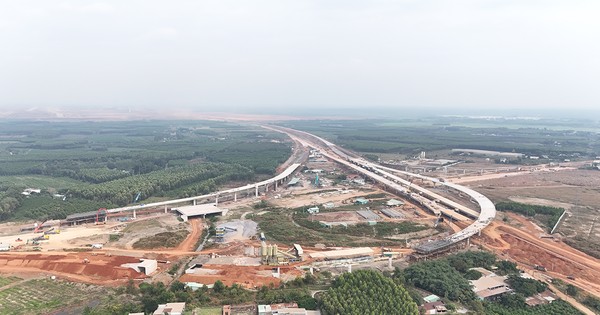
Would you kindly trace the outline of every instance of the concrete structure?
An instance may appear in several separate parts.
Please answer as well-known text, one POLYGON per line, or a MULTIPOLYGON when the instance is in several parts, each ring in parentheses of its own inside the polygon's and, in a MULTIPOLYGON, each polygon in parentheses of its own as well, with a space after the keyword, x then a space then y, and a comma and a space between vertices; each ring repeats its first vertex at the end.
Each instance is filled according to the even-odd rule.
POLYGON ((487 227, 496 215, 496 209, 493 203, 485 196, 467 187, 446 182, 442 180, 408 172, 401 171, 385 167, 348 154, 334 144, 324 139, 306 132, 283 127, 265 127, 265 128, 285 133, 297 141, 319 149, 322 155, 357 172, 386 187, 389 192, 405 195, 413 192, 417 195, 421 194, 433 200, 437 200, 455 210, 448 209, 440 212, 450 217, 457 211, 474 218, 476 221, 462 230, 447 237, 438 244, 427 243, 426 247, 416 246, 417 253, 427 255, 450 247, 476 234, 480 233, 483 228, 487 227), (388 171, 394 172, 418 179, 430 181, 436 185, 444 186, 461 192, 467 195, 480 206, 478 212, 415 184, 392 174, 388 171))
POLYGON ((335 208, 335 203, 333 202, 330 202, 323 204, 323 207, 326 209, 330 209, 335 208))
POLYGON ((303 255, 303 251, 302 247, 298 244, 293 244, 294 249, 296 253, 296 256, 301 257, 303 255))
POLYGON ((375 253, 371 248, 367 247, 360 247, 356 248, 337 250, 320 252, 310 253, 310 257, 314 259, 332 259, 349 258, 367 256, 371 256, 375 253))
POLYGON ((469 280, 470 284, 473 286, 473 290, 476 294, 481 300, 492 300, 506 293, 512 292, 512 289, 507 285, 506 281, 506 277, 494 275, 493 273, 487 276, 483 276, 479 279, 475 280, 469 280))
POLYGON ((287 186, 294 186, 298 184, 300 180, 300 178, 294 177, 287 183, 287 186))
POLYGON ((314 214, 319 213, 320 210, 318 206, 316 206, 314 207, 308 208, 307 211, 309 214, 314 214))
POLYGON ((369 203, 369 200, 361 197, 354 199, 354 203, 360 205, 365 205, 369 203))
POLYGON ((320 315, 320 311, 313 311, 307 310, 303 308, 298 308, 298 305, 295 303, 279 303, 281 304, 262 305, 258 305, 258 315, 320 315))
POLYGON ((74 225, 86 223, 101 222, 105 222, 107 218, 107 211, 95 210, 97 211, 91 211, 87 212, 68 215, 65 220, 66 224, 70 225, 74 225))
POLYGON ((387 201, 386 204, 389 207, 393 207, 400 206, 404 205, 404 202, 395 199, 391 199, 387 201))
POLYGON ((225 215, 227 212, 227 210, 221 209, 215 204, 202 204, 198 205, 179 207, 171 209, 180 214, 184 222, 186 222, 191 218, 196 217, 200 217, 200 216, 204 218, 208 215, 213 214, 218 214, 225 215))
POLYGON ((153 311, 153 315, 182 315, 185 309, 185 302, 178 302, 180 303, 175 303, 159 304, 157 310, 153 311))
POLYGON ((359 215, 365 219, 371 221, 376 221, 381 219, 379 215, 378 215, 372 211, 368 210, 360 210, 355 212, 359 215))
POLYGON ((553 302, 558 299, 558 296, 552 292, 548 290, 545 291, 537 294, 533 296, 529 297, 526 298, 525 303, 529 306, 535 306, 552 303, 553 302))
POLYGON ((107 215, 125 212, 132 212, 134 218, 136 217, 136 210, 158 208, 164 207, 164 212, 167 213, 169 205, 175 205, 192 202, 195 205, 197 201, 215 198, 215 203, 218 203, 219 196, 228 196, 233 197, 233 201, 237 201, 238 194, 248 196, 252 195, 257 197, 261 191, 268 192, 269 190, 269 186, 272 186, 274 190, 277 190, 278 185, 285 183, 294 172, 299 168, 301 164, 297 163, 291 165, 281 173, 272 178, 259 182, 235 188, 223 190, 209 194, 184 198, 170 200, 152 203, 114 208, 106 210, 107 215))
POLYGON ((447 309, 445 306, 444 302, 440 301, 435 301, 437 302, 425 303, 422 307, 423 309, 425 314, 445 314, 447 313, 447 309))
POLYGON ((385 215, 391 218, 397 219, 405 217, 401 213, 392 209, 382 209, 381 212, 385 215))
POLYGON ((147 275, 150 275, 157 270, 158 266, 156 260, 144 259, 140 259, 142 260, 138 263, 133 263, 123 264, 122 267, 130 268, 135 270, 138 272, 143 273, 147 275))
POLYGON ((440 297, 434 294, 432 294, 423 298, 423 299, 425 302, 430 303, 436 302, 440 300, 440 297))

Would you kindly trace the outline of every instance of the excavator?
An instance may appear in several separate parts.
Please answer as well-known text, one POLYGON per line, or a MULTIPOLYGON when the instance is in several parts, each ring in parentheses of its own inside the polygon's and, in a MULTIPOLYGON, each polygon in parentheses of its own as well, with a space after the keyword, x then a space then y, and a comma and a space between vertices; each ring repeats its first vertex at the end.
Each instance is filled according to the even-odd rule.
POLYGON ((36 233, 42 233, 43 231, 43 224, 48 220, 44 220, 43 222, 42 220, 42 223, 36 226, 33 232, 36 233))

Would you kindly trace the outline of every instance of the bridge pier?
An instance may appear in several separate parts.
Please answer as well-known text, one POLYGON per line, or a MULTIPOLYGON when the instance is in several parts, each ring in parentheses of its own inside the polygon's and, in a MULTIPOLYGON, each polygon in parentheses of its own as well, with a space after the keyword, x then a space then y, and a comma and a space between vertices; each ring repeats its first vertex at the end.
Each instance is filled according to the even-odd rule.
POLYGON ((215 198, 215 205, 218 206, 219 197, 218 193, 215 198))
POLYGON ((234 193, 234 202, 237 202, 237 193, 234 193))
POLYGON ((195 206, 197 203, 196 199, 193 200, 193 205, 195 206))
POLYGON ((136 210, 134 208, 133 211, 133 219, 136 219, 137 218, 136 214, 136 210))
POLYGON ((259 185, 255 186, 255 197, 258 197, 259 193, 258 195, 258 186, 259 185))
POLYGON ((168 208, 165 204, 164 211, 165 214, 168 213, 168 208))

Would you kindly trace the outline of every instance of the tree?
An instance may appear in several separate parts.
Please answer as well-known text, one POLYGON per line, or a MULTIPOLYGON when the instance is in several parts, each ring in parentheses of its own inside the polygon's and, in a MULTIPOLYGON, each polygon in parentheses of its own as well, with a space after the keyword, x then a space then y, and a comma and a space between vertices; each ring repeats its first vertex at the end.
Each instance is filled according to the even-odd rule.
POLYGON ((405 315, 415 315, 419 314, 417 305, 412 299, 405 288, 389 278, 384 277, 381 273, 371 270, 361 270, 351 273, 345 273, 338 277, 333 283, 332 287, 324 293, 320 302, 322 314, 329 315, 343 314, 354 315, 372 314, 405 315))
POLYGON ((223 283, 222 281, 218 280, 214 283, 213 290, 216 293, 220 293, 224 291, 226 287, 223 283))
POLYGON ((579 291, 579 289, 575 286, 571 284, 568 284, 566 287, 566 293, 569 295, 574 297, 578 295, 579 291))

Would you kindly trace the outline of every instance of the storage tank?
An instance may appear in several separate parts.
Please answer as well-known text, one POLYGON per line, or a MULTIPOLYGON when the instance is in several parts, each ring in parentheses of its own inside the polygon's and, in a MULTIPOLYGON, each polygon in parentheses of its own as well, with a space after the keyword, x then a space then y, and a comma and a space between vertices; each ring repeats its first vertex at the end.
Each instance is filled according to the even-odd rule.
POLYGON ((262 241, 261 248, 261 256, 267 256, 267 246, 264 241, 263 243, 262 241))

